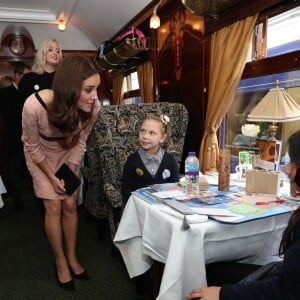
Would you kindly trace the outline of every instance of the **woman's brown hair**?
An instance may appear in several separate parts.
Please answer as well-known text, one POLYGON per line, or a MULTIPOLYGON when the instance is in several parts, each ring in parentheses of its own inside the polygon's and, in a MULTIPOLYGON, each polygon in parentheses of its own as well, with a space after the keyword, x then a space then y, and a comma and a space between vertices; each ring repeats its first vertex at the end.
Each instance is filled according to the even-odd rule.
POLYGON ((91 113, 84 113, 77 108, 77 102, 81 93, 83 81, 90 77, 98 72, 97 68, 90 59, 80 55, 69 55, 63 59, 61 63, 58 66, 56 70, 52 86, 54 96, 52 105, 48 108, 48 118, 50 123, 61 131, 64 132, 71 132, 76 129, 80 120, 85 120, 90 117, 91 113))
MULTIPOLYGON (((290 159, 290 163, 295 165, 297 169, 296 173, 295 178, 292 179, 299 188, 300 186, 300 131, 297 131, 289 137, 288 141, 288 145, 289 149, 288 151, 290 159)), ((300 207, 298 207, 293 213, 283 234, 279 249, 279 255, 283 255, 286 249, 290 246, 293 241, 293 235, 294 229, 296 225, 300 218, 300 207)))

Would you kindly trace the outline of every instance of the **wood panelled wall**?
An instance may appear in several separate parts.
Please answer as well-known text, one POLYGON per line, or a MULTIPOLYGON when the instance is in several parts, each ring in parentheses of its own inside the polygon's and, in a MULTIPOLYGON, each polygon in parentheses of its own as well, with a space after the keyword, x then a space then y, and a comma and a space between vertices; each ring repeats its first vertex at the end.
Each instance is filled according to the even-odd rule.
MULTIPOLYGON (((207 63, 208 59, 209 41, 203 36, 204 26, 204 21, 202 17, 195 16, 188 12, 183 6, 173 8, 167 21, 162 24, 157 33, 159 50, 158 57, 158 81, 159 101, 179 102, 185 105, 189 113, 189 120, 183 152, 183 157, 186 157, 188 151, 199 151, 201 138, 204 131, 206 106, 207 104, 206 81, 208 77, 206 73, 208 69, 207 63)), ((183 172, 184 159, 182 161, 181 171, 183 172)))
MULTIPOLYGON (((183 156, 184 158, 189 150, 199 151, 202 138, 204 131, 207 102, 207 95, 209 76, 209 60, 210 38, 213 32, 236 21, 244 18, 257 12, 265 12, 272 8, 272 13, 299 5, 299 0, 252 0, 254 1, 242 0, 234 6, 235 7, 221 13, 218 19, 214 20, 205 17, 204 30, 193 25, 198 22, 196 15, 193 17, 182 4, 180 0, 166 1, 164 5, 158 11, 161 21, 161 26, 156 32, 158 49, 154 49, 157 53, 157 100, 183 103, 187 107, 189 114, 189 123, 184 148, 183 156)), ((268 58, 250 63, 246 67, 242 78, 259 76, 269 72, 277 72, 286 71, 290 69, 299 69, 299 53, 292 53, 276 58, 268 58)), ((158 2, 153 1, 153 5, 148 7, 126 26, 134 25, 140 28, 149 36, 151 36, 149 29, 149 18, 152 13, 154 5, 158 2)), ((183 164, 180 169, 183 171, 183 164)))

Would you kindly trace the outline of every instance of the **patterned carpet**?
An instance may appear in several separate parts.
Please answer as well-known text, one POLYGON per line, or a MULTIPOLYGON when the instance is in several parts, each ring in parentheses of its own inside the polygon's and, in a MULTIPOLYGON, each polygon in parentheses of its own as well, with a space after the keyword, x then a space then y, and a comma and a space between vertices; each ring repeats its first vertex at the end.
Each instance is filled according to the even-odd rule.
POLYGON ((35 198, 31 189, 27 187, 25 194, 25 211, 16 213, 13 209, 13 203, 9 196, 4 197, 5 206, 0 211, 0 299, 13 300, 66 299, 78 299, 87 300, 91 299, 104 300, 127 300, 144 299, 149 297, 137 296, 134 282, 129 277, 120 257, 111 257, 111 245, 108 234, 104 240, 97 239, 97 225, 96 220, 88 217, 84 209, 80 206, 79 213, 78 256, 92 278, 88 281, 75 281, 76 292, 67 292, 58 287, 55 277, 54 263, 50 247, 44 235, 42 212, 39 200, 35 198))

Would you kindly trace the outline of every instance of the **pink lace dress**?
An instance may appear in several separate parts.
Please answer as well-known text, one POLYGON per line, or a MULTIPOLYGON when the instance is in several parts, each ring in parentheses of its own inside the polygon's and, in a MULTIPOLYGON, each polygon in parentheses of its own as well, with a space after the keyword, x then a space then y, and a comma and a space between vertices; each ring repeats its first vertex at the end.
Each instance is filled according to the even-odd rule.
POLYGON ((22 117, 22 126, 23 130, 22 139, 24 146, 24 151, 27 167, 32 177, 35 194, 38 198, 47 199, 63 199, 63 197, 55 192, 50 181, 46 175, 37 164, 45 159, 54 173, 64 162, 79 165, 85 149, 86 141, 100 110, 100 103, 97 101, 94 106, 91 118, 83 123, 81 121, 74 132, 66 134, 51 125, 48 120, 46 108, 39 102, 35 94, 32 94, 26 101, 24 105, 22 117))

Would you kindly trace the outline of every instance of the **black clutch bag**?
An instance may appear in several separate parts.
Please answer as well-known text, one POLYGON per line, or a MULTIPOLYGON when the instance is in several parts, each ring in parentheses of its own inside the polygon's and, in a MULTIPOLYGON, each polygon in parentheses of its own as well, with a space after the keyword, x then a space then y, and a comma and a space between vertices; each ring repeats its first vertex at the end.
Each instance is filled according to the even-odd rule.
POLYGON ((72 195, 76 189, 77 189, 81 182, 79 178, 76 175, 69 167, 68 165, 64 163, 57 171, 55 174, 56 177, 64 180, 66 192, 68 195, 72 195))

